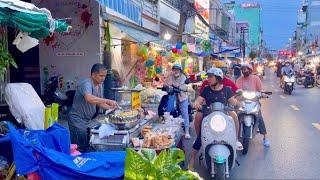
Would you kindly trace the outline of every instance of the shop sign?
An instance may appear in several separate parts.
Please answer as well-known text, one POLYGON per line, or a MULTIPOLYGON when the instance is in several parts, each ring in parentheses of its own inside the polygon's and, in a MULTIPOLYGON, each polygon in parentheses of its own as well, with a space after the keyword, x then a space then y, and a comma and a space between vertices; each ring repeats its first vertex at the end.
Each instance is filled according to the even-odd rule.
POLYGON ((140 92, 133 92, 132 95, 132 109, 139 109, 141 106, 140 92))
POLYGON ((243 8, 258 8, 261 6, 257 3, 242 3, 241 6, 243 8))
POLYGON ((209 8, 210 8, 209 4, 209 0, 195 0, 194 3, 195 9, 197 10, 207 23, 209 23, 209 8))
POLYGON ((165 50, 165 48, 161 45, 157 43, 151 42, 150 43, 150 47, 156 50, 157 51, 165 50))
POLYGON ((196 15, 195 18, 195 36, 201 39, 203 39, 208 40, 209 38, 209 27, 207 27, 196 15))
POLYGON ((84 57, 85 55, 85 53, 83 52, 58 52, 57 51, 56 56, 61 57, 84 57))
MULTIPOLYGON (((194 3, 195 8, 200 14, 207 23, 209 24, 209 4, 209 0, 195 0, 194 3)), ((209 38, 209 27, 204 24, 198 17, 199 16, 195 16, 195 30, 196 36, 202 39, 204 39, 208 40, 209 38)))

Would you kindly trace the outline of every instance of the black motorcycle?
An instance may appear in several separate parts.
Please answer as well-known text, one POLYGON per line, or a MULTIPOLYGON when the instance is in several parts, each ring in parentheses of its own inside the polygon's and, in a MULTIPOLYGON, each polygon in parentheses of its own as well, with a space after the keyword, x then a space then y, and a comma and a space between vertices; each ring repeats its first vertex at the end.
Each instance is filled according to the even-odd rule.
MULTIPOLYGON (((181 115, 181 112, 178 105, 177 96, 182 90, 178 88, 169 86, 165 86, 160 90, 167 92, 167 95, 164 95, 161 99, 158 108, 158 113, 159 117, 163 117, 164 113, 166 112, 170 112, 170 116, 171 115, 175 118, 181 115)), ((192 122, 192 107, 190 102, 189 101, 188 109, 189 117, 189 121, 192 122)), ((189 80, 185 82, 187 83, 191 82, 189 80)))
POLYGON ((46 106, 50 105, 53 103, 58 103, 60 107, 67 107, 67 108, 72 106, 73 100, 75 94, 75 90, 71 90, 66 92, 67 93, 62 92, 58 87, 59 87, 59 78, 58 76, 54 76, 50 78, 47 86, 44 91, 44 94, 40 96, 43 102, 46 106))
POLYGON ((310 86, 314 87, 315 85, 315 79, 314 74, 311 70, 307 70, 307 72, 306 70, 304 74, 305 78, 304 82, 303 84, 305 88, 308 88, 310 86))
POLYGON ((305 71, 302 67, 297 73, 296 71, 296 81, 297 85, 303 85, 303 84, 305 80, 305 71))

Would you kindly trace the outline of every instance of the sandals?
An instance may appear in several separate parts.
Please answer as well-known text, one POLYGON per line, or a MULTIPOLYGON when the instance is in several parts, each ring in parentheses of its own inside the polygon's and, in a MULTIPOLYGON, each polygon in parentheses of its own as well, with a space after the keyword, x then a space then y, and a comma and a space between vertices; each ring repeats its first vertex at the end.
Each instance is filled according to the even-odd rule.
POLYGON ((239 141, 237 141, 236 144, 237 148, 236 146, 237 150, 238 151, 242 151, 243 150, 243 146, 241 142, 239 141))

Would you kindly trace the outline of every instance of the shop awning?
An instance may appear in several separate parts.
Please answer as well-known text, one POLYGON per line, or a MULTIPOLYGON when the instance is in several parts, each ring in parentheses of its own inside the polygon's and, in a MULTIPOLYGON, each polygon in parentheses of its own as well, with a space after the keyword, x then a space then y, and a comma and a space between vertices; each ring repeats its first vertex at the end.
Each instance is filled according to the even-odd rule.
POLYGON ((118 28, 132 38, 137 42, 140 43, 154 42, 156 43, 160 41, 159 36, 153 35, 149 33, 141 31, 132 27, 119 23, 115 22, 112 22, 112 24, 118 28))
POLYGON ((69 26, 65 21, 57 20, 53 19, 49 10, 43 8, 41 9, 30 3, 28 3, 18 0, 0 0, 0 25, 16 28, 24 32, 29 34, 29 36, 35 38, 40 39, 49 36, 53 31, 64 32, 68 30, 69 26))

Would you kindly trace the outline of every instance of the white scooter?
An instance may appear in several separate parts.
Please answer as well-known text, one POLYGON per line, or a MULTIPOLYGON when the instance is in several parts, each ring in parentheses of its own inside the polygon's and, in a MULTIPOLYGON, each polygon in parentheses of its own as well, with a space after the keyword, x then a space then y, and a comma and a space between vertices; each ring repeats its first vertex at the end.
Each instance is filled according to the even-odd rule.
POLYGON ((234 167, 236 160, 236 146, 237 138, 235 126, 233 119, 225 113, 229 110, 221 103, 216 102, 209 107, 205 108, 204 110, 210 113, 203 119, 201 131, 201 141, 202 145, 200 150, 203 157, 204 158, 200 158, 201 164, 203 164, 211 173, 212 178, 217 179, 224 179, 229 178, 230 170, 234 167))
POLYGON ((286 75, 284 77, 284 93, 287 94, 291 95, 294 88, 295 78, 293 74, 294 73, 286 75))
POLYGON ((243 149, 242 154, 247 154, 249 147, 249 143, 250 139, 253 139, 257 133, 258 125, 258 119, 261 106, 259 99, 264 98, 268 98, 267 94, 271 96, 272 92, 258 92, 242 91, 241 94, 241 100, 242 106, 240 109, 239 107, 238 116, 240 123, 240 135, 242 138, 243 149))

